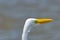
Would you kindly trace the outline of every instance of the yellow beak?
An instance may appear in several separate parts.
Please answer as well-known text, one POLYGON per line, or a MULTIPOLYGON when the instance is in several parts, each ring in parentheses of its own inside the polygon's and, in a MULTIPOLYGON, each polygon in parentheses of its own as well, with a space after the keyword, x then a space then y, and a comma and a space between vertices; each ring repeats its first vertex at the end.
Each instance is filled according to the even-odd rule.
POLYGON ((38 19, 34 22, 37 24, 43 24, 48 23, 53 21, 53 19, 47 18, 41 18, 43 19, 38 19))

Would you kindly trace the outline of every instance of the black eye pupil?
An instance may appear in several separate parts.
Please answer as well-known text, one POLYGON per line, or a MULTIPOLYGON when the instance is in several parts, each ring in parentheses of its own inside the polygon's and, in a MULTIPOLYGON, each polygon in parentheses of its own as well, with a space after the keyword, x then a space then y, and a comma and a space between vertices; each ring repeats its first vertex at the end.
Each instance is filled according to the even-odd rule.
POLYGON ((37 21, 34 22, 37 23, 37 21))

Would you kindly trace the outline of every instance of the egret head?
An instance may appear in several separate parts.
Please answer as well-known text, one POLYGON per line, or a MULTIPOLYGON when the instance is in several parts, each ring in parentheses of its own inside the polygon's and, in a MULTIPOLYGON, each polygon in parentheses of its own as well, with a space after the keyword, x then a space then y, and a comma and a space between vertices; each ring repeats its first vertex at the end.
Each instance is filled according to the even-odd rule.
POLYGON ((42 24, 52 22, 53 20, 49 18, 41 18, 43 19, 37 18, 39 19, 35 18, 28 18, 25 23, 22 36, 22 40, 27 40, 28 35, 28 31, 29 33, 33 24, 42 24))
POLYGON ((29 22, 31 24, 43 24, 48 23, 53 21, 53 19, 49 18, 40 18, 42 19, 38 18, 30 18, 26 20, 28 21, 26 22, 29 22))

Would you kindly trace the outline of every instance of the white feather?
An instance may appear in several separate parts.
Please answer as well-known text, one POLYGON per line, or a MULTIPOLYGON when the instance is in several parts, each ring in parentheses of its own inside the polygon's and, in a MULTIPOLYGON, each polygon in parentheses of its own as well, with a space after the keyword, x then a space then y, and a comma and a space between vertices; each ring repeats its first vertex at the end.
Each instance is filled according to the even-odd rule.
POLYGON ((32 25, 33 25, 35 20, 37 19, 34 18, 30 18, 26 20, 23 30, 22 36, 22 40, 27 40, 28 34, 30 31, 32 27, 32 25))

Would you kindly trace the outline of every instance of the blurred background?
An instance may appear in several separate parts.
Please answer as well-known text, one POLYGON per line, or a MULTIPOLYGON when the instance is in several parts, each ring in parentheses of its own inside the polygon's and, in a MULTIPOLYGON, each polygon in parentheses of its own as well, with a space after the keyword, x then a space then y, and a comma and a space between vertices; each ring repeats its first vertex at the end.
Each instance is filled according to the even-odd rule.
POLYGON ((37 27, 35 26, 32 28, 30 33, 29 34, 28 40, 60 40, 60 0, 0 0, 0 40, 21 40, 23 27, 24 25, 24 23, 26 19, 31 17, 34 18, 50 18, 54 19, 54 22, 48 23, 49 24, 38 25, 37 27))

